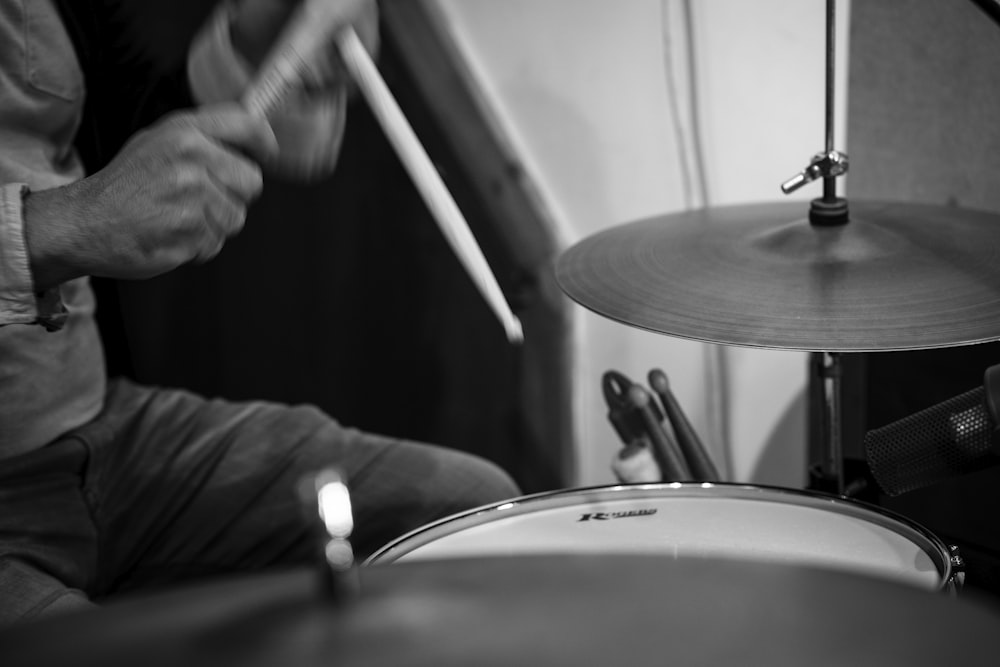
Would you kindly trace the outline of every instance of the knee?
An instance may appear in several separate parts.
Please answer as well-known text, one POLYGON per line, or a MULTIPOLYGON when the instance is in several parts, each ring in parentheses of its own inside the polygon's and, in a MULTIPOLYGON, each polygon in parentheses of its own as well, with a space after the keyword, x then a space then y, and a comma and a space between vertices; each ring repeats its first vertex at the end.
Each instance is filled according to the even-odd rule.
POLYGON ((35 620, 54 615, 93 608, 93 604, 82 591, 68 586, 48 573, 18 558, 1 557, 0 562, 0 590, 3 594, 0 598, 0 627, 6 627, 22 622, 35 620))
POLYGON ((455 452, 455 460, 448 463, 453 475, 463 482, 452 485, 450 503, 453 511, 457 512, 475 507, 497 503, 521 495, 521 491, 517 484, 507 472, 498 465, 484 458, 475 455, 455 452))

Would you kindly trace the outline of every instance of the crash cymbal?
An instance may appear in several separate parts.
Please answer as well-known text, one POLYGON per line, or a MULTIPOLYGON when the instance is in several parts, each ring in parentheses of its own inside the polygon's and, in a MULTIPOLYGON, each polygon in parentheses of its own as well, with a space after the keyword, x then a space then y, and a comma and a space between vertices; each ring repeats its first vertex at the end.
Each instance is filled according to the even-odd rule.
POLYGON ((850 202, 850 222, 842 226, 813 226, 808 220, 808 205, 799 201, 714 208, 654 217, 611 228, 584 239, 563 253, 557 261, 556 279, 567 294, 582 305, 613 320, 668 335, 729 345, 811 351, 847 352, 926 349, 1000 340, 1000 215, 951 207, 879 202, 850 202))
POLYGON ((996 661, 994 638, 1000 615, 984 604, 884 580, 803 567, 724 560, 679 560, 650 556, 526 556, 374 565, 362 569, 359 597, 337 604, 324 599, 316 585, 318 577, 305 570, 251 577, 160 596, 38 624, 0 636, 0 651, 5 667, 94 666, 285 667, 370 665, 405 666, 701 664, 710 665, 993 665, 996 661))

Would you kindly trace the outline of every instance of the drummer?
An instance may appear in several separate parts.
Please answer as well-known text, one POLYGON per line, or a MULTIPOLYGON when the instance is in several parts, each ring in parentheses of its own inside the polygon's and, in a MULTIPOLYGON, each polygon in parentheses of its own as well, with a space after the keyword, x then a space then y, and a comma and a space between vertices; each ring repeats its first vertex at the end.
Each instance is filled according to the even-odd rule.
MULTIPOLYGON (((311 85, 266 122, 228 101, 238 99, 296 5, 296 0, 237 0, 221 3, 191 45, 186 68, 168 77, 151 76, 122 26, 122 3, 110 0, 0 0, 0 251, 0 625, 90 607, 118 594, 193 577, 300 562, 311 557, 314 546, 293 489, 303 474, 327 465, 336 465, 350 482, 356 526, 353 545, 362 556, 400 534, 449 513, 519 495, 509 475, 489 462, 458 451, 373 435, 344 427, 314 407, 209 400, 188 392, 139 385, 122 378, 107 378, 89 276, 139 280, 214 257, 242 227, 247 207, 262 190, 262 173, 280 173, 306 182, 332 172, 343 133, 348 85, 330 56, 310 73, 311 85)), ((374 1, 330 0, 341 4, 344 24, 352 24, 370 51, 377 46, 377 19, 374 1)))

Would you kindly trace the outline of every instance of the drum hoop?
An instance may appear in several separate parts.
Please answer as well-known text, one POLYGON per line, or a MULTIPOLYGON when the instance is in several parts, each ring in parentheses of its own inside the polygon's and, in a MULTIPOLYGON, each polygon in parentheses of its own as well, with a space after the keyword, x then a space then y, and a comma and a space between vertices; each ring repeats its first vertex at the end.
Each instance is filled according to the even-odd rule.
POLYGON ((948 586, 953 576, 950 550, 941 539, 919 523, 892 511, 861 501, 823 492, 800 490, 774 486, 727 483, 642 483, 636 484, 601 485, 540 492, 516 497, 500 502, 474 508, 440 519, 411 531, 384 545, 365 560, 364 565, 391 562, 428 542, 419 539, 450 524, 452 528, 435 535, 435 540, 467 529, 469 520, 502 511, 504 517, 526 515, 534 512, 538 502, 547 500, 546 510, 576 505, 582 495, 596 501, 641 498, 644 491, 665 491, 676 497, 718 497, 718 490, 724 491, 724 499, 784 501, 788 504, 834 512, 871 523, 894 532, 920 547, 934 562, 941 576, 939 588, 948 586))

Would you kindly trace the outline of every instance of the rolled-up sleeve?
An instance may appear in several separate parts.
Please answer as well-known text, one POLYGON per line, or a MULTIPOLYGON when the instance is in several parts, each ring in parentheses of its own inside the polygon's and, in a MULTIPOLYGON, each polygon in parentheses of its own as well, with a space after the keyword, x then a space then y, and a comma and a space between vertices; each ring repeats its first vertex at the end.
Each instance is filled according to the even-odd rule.
POLYGON ((42 323, 53 329, 58 328, 65 318, 66 310, 62 302, 58 288, 39 293, 35 293, 30 268, 30 262, 24 236, 23 211, 23 198, 28 191, 27 185, 18 183, 0 185, 0 325, 42 323))
MULTIPOLYGON (((264 165, 267 169, 280 175, 301 180, 313 180, 328 174, 335 166, 343 137, 347 97, 346 85, 316 92, 299 91, 268 117, 279 144, 279 154, 274 164, 264 165)), ((193 96, 200 105, 239 100, 252 79, 251 66, 235 51, 230 38, 231 8, 229 2, 223 2, 193 42, 188 59, 188 75, 193 96)))

